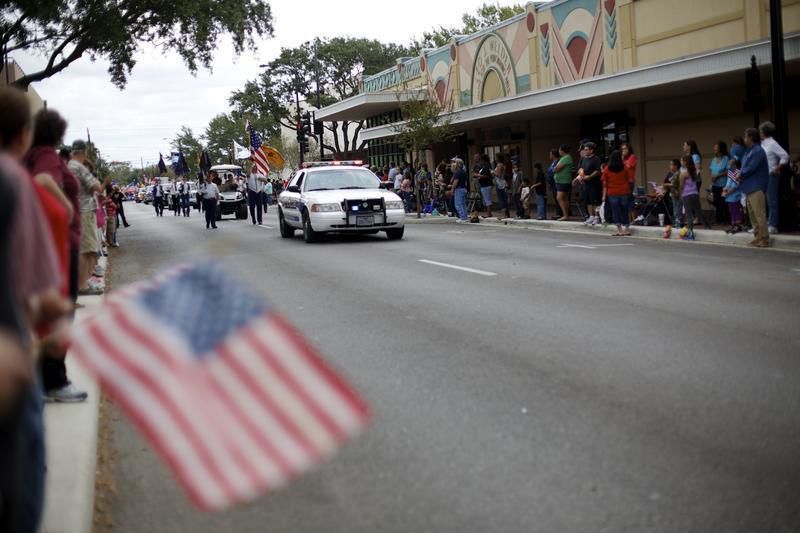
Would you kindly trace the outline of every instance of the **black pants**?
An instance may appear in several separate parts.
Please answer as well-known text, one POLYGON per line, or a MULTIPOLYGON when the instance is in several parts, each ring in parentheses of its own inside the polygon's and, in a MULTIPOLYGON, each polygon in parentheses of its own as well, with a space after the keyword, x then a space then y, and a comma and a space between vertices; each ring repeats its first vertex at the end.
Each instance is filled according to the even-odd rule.
POLYGON ((128 224, 125 216, 123 202, 120 202, 117 206, 117 214, 121 219, 124 227, 126 227, 130 225, 128 224))
POLYGON ((712 186, 712 191, 715 210, 715 221, 719 224, 726 224, 729 220, 729 213, 725 199, 722 195, 723 187, 712 186))
POLYGON ((262 217, 263 193, 259 192, 257 193, 251 190, 248 190, 248 204, 251 217, 253 224, 262 224, 262 217))
POLYGON ((516 212, 516 216, 521 218, 525 216, 525 212, 522 201, 521 193, 513 193, 513 200, 516 212))
POLYGON ((153 200, 153 204, 157 216, 163 216, 164 207, 163 202, 163 197, 154 197, 153 200))
POLYGON ((180 200, 179 196, 171 196, 170 201, 170 207, 173 212, 174 216, 179 216, 180 212, 180 200))
POLYGON ((216 213, 217 199, 204 199, 203 203, 204 207, 206 223, 206 228, 217 228, 216 223, 216 213))

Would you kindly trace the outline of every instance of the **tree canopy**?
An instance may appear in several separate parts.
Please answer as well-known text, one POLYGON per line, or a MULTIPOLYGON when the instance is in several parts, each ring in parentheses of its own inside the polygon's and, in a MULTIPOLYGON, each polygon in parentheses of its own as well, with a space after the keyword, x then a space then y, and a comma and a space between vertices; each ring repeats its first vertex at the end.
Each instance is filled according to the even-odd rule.
POLYGON ((255 37, 273 36, 273 22, 270 4, 257 0, 118 0, 111 2, 104 0, 6 0, 0 8, 0 49, 6 48, 6 54, 18 51, 37 51, 49 59, 41 71, 28 74, 15 82, 22 88, 60 72, 85 55, 93 59, 102 58, 108 60, 111 82, 123 89, 136 62, 135 55, 142 44, 147 43, 178 53, 193 74, 201 67, 209 68, 219 40, 226 35, 230 36, 236 53, 255 48, 255 37))
POLYGON ((462 25, 458 27, 452 27, 440 26, 429 31, 423 32, 421 40, 414 40, 413 47, 418 50, 424 48, 439 48, 449 43, 455 35, 467 35, 489 27, 523 13, 527 10, 523 4, 515 4, 507 6, 485 3, 478 8, 474 14, 466 13, 462 14, 462 25))

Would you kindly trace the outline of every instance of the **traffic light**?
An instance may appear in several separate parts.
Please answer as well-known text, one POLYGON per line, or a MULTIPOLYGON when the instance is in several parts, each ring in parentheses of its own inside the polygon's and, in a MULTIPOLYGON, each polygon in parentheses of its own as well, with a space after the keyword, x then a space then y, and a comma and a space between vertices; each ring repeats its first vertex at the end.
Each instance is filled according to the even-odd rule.
POLYGON ((307 111, 302 115, 302 128, 306 135, 310 134, 312 130, 312 126, 311 125, 312 121, 311 112, 307 111))

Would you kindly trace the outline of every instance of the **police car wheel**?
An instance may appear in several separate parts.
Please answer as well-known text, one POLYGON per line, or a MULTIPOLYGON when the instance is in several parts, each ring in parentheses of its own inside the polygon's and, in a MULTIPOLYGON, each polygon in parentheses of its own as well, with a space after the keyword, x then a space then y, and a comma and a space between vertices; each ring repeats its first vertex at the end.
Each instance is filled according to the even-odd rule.
POLYGON ((398 228, 390 229, 386 230, 388 240, 398 240, 403 238, 404 232, 404 227, 402 228, 398 228))
POLYGON ((294 237, 295 229, 286 223, 282 212, 279 212, 279 228, 281 237, 286 239, 294 237))
POLYGON ((303 216, 303 238, 306 243, 311 243, 316 242, 318 238, 318 234, 312 229, 309 217, 305 213, 303 216))

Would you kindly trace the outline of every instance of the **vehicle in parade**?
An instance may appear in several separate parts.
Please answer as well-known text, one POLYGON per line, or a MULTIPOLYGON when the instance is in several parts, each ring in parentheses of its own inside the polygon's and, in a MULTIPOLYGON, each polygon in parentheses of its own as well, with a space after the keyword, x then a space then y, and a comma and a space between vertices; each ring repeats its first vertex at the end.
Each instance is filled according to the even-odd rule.
POLYGON ((236 190, 226 190, 226 177, 230 174, 236 179, 242 176, 242 167, 237 165, 223 164, 211 167, 210 171, 215 171, 222 181, 222 186, 220 186, 220 196, 217 207, 216 219, 219 220, 226 215, 234 215, 236 219, 247 219, 248 215, 247 201, 244 190, 240 190, 237 186, 236 190))
POLYGON ((393 192, 382 189, 380 180, 359 161, 307 162, 289 181, 286 189, 278 197, 278 213, 280 233, 283 238, 292 238, 296 230, 301 230, 305 241, 309 243, 317 240, 321 235, 329 233, 354 234, 376 234, 381 231, 385 231, 389 240, 401 239, 404 233, 405 213, 402 199, 393 192))
POLYGON ((145 187, 140 187, 136 195, 135 199, 136 203, 140 203, 145 202, 145 198, 147 194, 147 188, 145 187))

